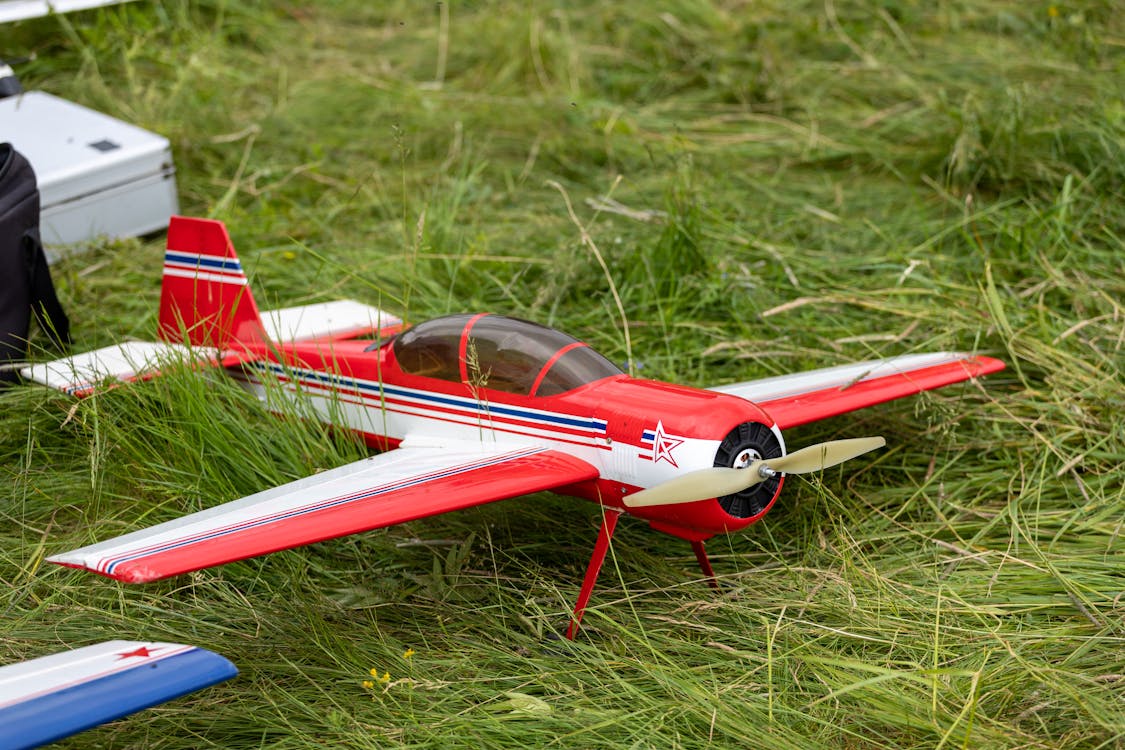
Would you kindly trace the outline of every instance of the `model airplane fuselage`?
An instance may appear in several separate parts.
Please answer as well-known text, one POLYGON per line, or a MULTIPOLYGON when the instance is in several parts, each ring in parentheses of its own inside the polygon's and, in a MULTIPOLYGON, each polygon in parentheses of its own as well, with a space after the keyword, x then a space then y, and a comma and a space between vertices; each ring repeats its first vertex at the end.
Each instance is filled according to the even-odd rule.
POLYGON ((140 582, 537 491, 550 490, 594 501, 604 507, 602 527, 575 612, 571 636, 593 587, 620 514, 629 512, 661 531, 690 541, 705 575, 713 576, 702 542, 715 534, 737 531, 760 519, 775 503, 787 473, 813 472, 882 445, 882 439, 833 442, 787 454, 781 430, 1003 369, 998 359, 945 352, 871 361, 704 390, 630 377, 582 342, 550 328, 493 314, 452 315, 405 328, 397 317, 348 300, 260 314, 225 229, 219 222, 175 217, 170 225, 161 302, 160 336, 166 343, 123 345, 26 369, 26 376, 80 395, 92 391, 109 375, 124 380, 153 376, 171 354, 223 366, 277 409, 291 397, 312 405, 322 420, 356 431, 381 454, 138 532, 49 558, 52 562, 87 569, 124 581, 140 582))
MULTIPOLYGON (((490 441, 555 450, 583 461, 595 469, 597 476, 555 489, 623 511, 625 496, 693 470, 781 456, 785 452, 780 429, 761 408, 744 399, 726 394, 629 377, 590 347, 553 329, 506 317, 482 314, 449 316, 419 324, 382 343, 360 340, 286 345, 245 367, 258 391, 267 398, 273 381, 314 404, 327 422, 344 425, 361 434, 370 446, 386 451, 410 440, 490 441)), ((662 530, 693 541, 745 527, 768 511, 782 483, 778 480, 686 512, 678 506, 627 509, 662 530)))

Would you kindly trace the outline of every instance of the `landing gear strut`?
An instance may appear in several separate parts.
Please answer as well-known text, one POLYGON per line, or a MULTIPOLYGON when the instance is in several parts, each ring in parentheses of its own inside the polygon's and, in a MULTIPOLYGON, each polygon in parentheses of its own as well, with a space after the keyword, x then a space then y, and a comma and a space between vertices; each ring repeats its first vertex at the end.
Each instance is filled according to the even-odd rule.
MULTIPOLYGON (((605 507, 598 536, 583 582, 566 635, 567 640, 573 640, 577 633, 583 615, 604 563, 621 511, 605 507)), ((709 586, 718 591, 719 586, 702 541, 691 541, 692 550, 709 586)))
POLYGON ((577 632, 579 625, 603 564, 621 512, 605 507, 599 533, 574 610, 574 614, 566 634, 567 640, 573 640, 577 632))
POLYGON ((709 586, 716 591, 720 589, 705 549, 703 541, 692 541, 691 545, 699 565, 709 586))

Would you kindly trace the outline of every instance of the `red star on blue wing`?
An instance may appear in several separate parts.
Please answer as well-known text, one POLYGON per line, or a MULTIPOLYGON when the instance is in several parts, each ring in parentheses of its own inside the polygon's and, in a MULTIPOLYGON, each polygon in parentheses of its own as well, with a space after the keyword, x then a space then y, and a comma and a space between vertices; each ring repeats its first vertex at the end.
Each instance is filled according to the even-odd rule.
POLYGON ((151 649, 145 646, 141 646, 133 650, 117 654, 119 660, 121 660, 133 657, 146 658, 152 656, 153 651, 160 649, 151 649))

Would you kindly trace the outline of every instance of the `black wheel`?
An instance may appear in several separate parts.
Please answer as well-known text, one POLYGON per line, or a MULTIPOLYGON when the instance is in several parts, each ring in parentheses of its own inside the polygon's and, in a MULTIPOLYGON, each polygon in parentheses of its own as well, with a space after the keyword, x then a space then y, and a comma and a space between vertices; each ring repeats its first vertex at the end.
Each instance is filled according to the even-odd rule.
MULTIPOLYGON (((774 432, 766 425, 754 422, 746 422, 737 426, 723 440, 716 453, 714 467, 744 468, 754 460, 776 458, 782 455, 781 444, 774 432)), ((721 506, 728 514, 737 518, 748 518, 759 514, 766 508, 776 493, 781 481, 781 476, 775 476, 743 491, 718 498, 721 506)))

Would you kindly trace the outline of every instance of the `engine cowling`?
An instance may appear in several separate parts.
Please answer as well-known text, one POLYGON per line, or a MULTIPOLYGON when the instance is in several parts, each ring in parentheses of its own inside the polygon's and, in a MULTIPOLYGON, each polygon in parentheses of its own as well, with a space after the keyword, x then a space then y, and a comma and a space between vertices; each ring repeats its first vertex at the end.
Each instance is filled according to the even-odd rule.
MULTIPOLYGON (((777 458, 786 454, 780 432, 759 422, 743 422, 730 431, 721 442, 716 452, 714 466, 728 468, 746 468, 755 460, 777 458)), ((734 494, 719 497, 718 501, 723 510, 735 518, 746 519, 761 515, 771 504, 778 493, 783 479, 782 475, 775 475, 754 486, 734 494)))

